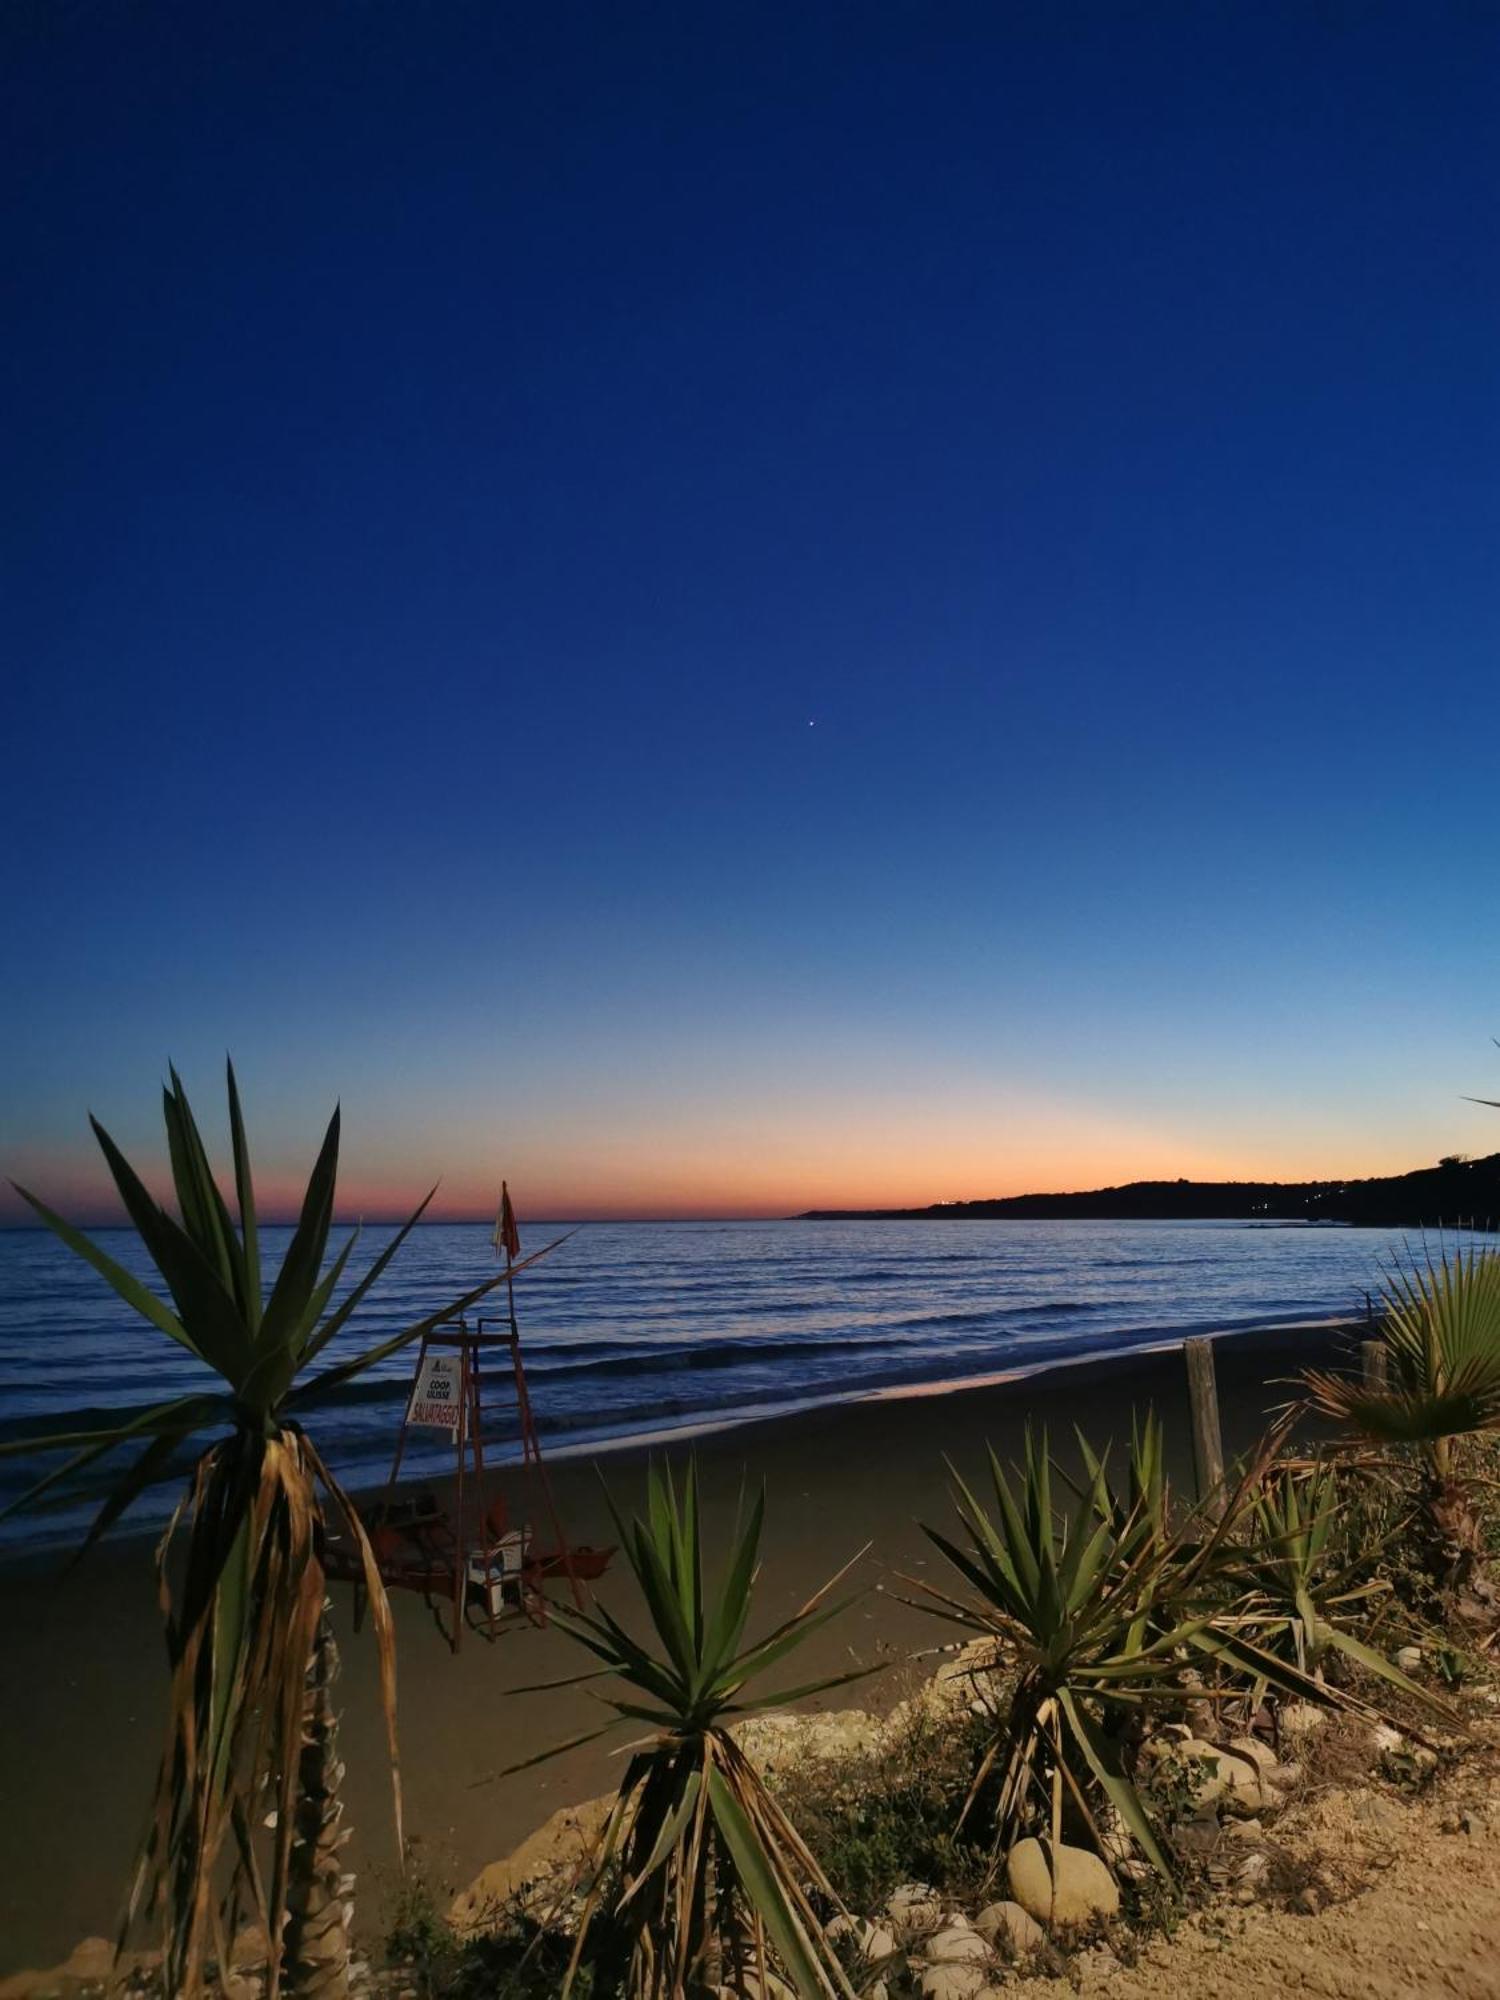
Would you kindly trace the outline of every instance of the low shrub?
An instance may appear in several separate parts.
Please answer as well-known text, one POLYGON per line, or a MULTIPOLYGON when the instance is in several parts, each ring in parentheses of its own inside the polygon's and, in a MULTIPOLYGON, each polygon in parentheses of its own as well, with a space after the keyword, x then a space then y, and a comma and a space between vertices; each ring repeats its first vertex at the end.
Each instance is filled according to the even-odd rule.
POLYGON ((774 1781, 778 1797, 803 1834, 836 1894, 852 1911, 875 1911, 898 1885, 916 1880, 950 1893, 958 1901, 980 1893, 991 1862, 987 1847, 965 1837, 958 1827, 965 1802, 994 1728, 987 1719, 965 1715, 948 1721, 919 1716, 871 1749, 834 1760, 807 1760, 784 1769, 774 1781))

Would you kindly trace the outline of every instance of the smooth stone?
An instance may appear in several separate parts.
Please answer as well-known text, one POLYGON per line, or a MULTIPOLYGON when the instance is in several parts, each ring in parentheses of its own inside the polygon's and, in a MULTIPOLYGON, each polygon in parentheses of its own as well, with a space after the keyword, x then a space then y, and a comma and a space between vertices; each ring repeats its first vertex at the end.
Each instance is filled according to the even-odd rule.
POLYGON ((1061 1844, 1054 1850, 1052 1866, 1041 1841, 1026 1838, 1012 1846, 1006 1863, 1013 1898, 1039 1923, 1081 1924, 1099 1916, 1113 1916, 1119 1911, 1119 1887, 1103 1861, 1090 1851, 1061 1844))
POLYGON ((1168 1760, 1181 1769, 1188 1783, 1194 1803, 1199 1807, 1214 1803, 1228 1790, 1230 1781, 1225 1766, 1228 1760, 1223 1752, 1216 1746, 1194 1737, 1174 1742, 1168 1754, 1168 1760))
POLYGON ((1250 1762, 1263 1772, 1268 1772, 1276 1766, 1279 1760, 1273 1747, 1262 1739, 1251 1736, 1241 1736, 1231 1739, 1229 1748, 1232 1753, 1250 1762))
POLYGON ((929 1964, 952 1963, 987 1964, 990 1956, 989 1948, 984 1939, 965 1923, 951 1925, 927 1939, 923 1947, 923 1956, 929 1964))
POLYGON ((942 1927, 944 1918, 944 1903, 934 1890, 923 1884, 905 1884, 892 1893, 885 1907, 885 1914, 899 1941, 903 1942, 931 1934, 942 1927))
POLYGON ((897 1941, 891 1930, 884 1926, 873 1922, 867 1922, 863 1927, 860 1939, 860 1949, 864 1957, 873 1962, 880 1962, 893 1956, 897 1949, 897 1941))
POLYGON ((1045 1933, 1031 1915, 1017 1902, 1007 1899, 992 1904, 978 1914, 974 1929, 993 1946, 1004 1942, 1017 1955, 1033 1952, 1044 1943, 1045 1933))
POLYGON ((1313 1734, 1325 1726, 1328 1718, 1328 1710, 1310 1702, 1295 1702, 1287 1705, 1280 1710, 1280 1727, 1284 1735, 1294 1737, 1313 1734))

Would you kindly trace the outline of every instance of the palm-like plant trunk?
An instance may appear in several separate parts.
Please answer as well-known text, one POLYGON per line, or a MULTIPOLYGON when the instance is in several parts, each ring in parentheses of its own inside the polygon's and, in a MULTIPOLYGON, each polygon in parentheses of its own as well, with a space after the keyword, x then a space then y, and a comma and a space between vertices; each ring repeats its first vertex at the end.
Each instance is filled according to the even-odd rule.
POLYGON ((349 1926, 352 1913, 352 1878, 344 1874, 341 1852, 349 1834, 342 1827, 343 1809, 340 1790, 344 1769, 337 1752, 337 1719, 331 1692, 339 1670, 338 1653, 325 1606, 308 1669, 282 1955, 282 1990, 291 1995, 345 1996, 350 1988, 349 1926))
POLYGON ((1425 1485, 1425 1504, 1431 1563, 1442 1602, 1464 1621, 1477 1624, 1494 1622, 1497 1591, 1485 1560, 1485 1542, 1474 1490, 1456 1463, 1451 1439, 1437 1440, 1430 1456, 1425 1485))

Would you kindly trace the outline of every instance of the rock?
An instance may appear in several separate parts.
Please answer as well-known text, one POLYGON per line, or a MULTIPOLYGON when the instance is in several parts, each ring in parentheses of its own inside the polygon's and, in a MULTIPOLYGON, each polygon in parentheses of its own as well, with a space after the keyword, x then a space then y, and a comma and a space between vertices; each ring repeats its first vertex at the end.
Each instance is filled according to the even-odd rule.
POLYGON ((1252 1736, 1241 1736, 1231 1739, 1229 1746, 1231 1752, 1255 1765, 1263 1773, 1269 1773, 1278 1763, 1278 1757, 1273 1748, 1262 1739, 1252 1736))
POLYGON ((1119 1889, 1108 1868, 1096 1854, 1060 1843, 1053 1851, 1050 1867, 1047 1849, 1036 1839, 1023 1839, 1011 1848, 1007 1863, 1009 1882, 1014 1900, 1039 1923, 1077 1924, 1119 1912, 1119 1889))
POLYGON ((1263 1827, 1259 1819, 1252 1817, 1234 1822, 1226 1829, 1227 1838, 1241 1841, 1248 1841, 1260 1838, 1263 1833, 1263 1827))
POLYGON ((94 1983, 108 1982, 113 1975, 115 1963, 115 1952, 110 1940, 95 1936, 83 1939, 70 1955, 63 1968, 66 1975, 83 1982, 94 1983))
POLYGON ((1400 1751, 1404 1745, 1404 1739, 1400 1732, 1386 1724, 1381 1723, 1375 1725, 1370 1732, 1370 1741, 1372 1749, 1379 1755, 1400 1751))
POLYGON ((1205 1856, 1212 1855, 1220 1843, 1222 1832, 1216 1811, 1213 1806, 1200 1810, 1191 1818, 1180 1822, 1176 1830, 1177 1845, 1186 1853, 1205 1856))
POLYGON ((1328 1719, 1328 1711, 1310 1702, 1298 1702, 1285 1705, 1280 1712, 1280 1726, 1283 1734, 1292 1738, 1303 1737, 1315 1733, 1324 1727, 1328 1719))
POLYGON ((1113 1868, 1133 1858, 1136 1851, 1134 1840, 1123 1821, 1116 1817, 1099 1829, 1101 1833, 1100 1851, 1103 1859, 1113 1868))
POLYGON ((1099 1947, 1079 1954, 1075 1962, 1078 1977, 1076 1990, 1084 1992, 1096 1991, 1099 1986, 1112 1979, 1121 1969, 1121 1960, 1109 1949, 1099 1947))
POLYGON ((1169 1741, 1158 1754, 1157 1764, 1180 1775, 1194 1803, 1200 1806, 1211 1803, 1221 1795, 1225 1788, 1225 1781, 1219 1773, 1220 1754, 1214 1746, 1189 1737, 1169 1741))
POLYGON ((926 1965, 919 1976, 918 1989, 924 2000, 978 2000, 990 1990, 985 1970, 982 1966, 957 1962, 926 1965))
POLYGON ((863 1710, 841 1710, 810 1713, 773 1713, 750 1718, 738 1724, 732 1732, 741 1749, 764 1772, 779 1772, 804 1764, 847 1758, 874 1747, 880 1732, 880 1720, 863 1710))
POLYGON ((1201 1739, 1190 1738, 1172 1745, 1167 1761, 1181 1772, 1195 1806, 1202 1808, 1230 1795, 1236 1803, 1253 1812, 1264 1802, 1258 1768, 1254 1763, 1201 1739))
POLYGON ((1040 1926, 1019 1903, 1011 1900, 1003 1900, 992 1904, 980 1912, 975 1921, 975 1928, 979 1935, 993 1946, 1008 1947, 1013 1954, 1019 1956, 1035 1951, 1043 1944, 1045 1935, 1040 1926))
POLYGON ((1221 1765, 1221 1774, 1226 1782, 1225 1800, 1236 1812, 1252 1815, 1279 1803, 1279 1796, 1270 1779, 1270 1771, 1281 1768, 1273 1763, 1265 1767, 1235 1751, 1226 1754, 1221 1765))
POLYGON ((114 1945, 106 1938, 90 1936, 82 1940, 63 1964, 47 1969, 24 1969, 0 1979, 0 2000, 67 2000, 87 1989, 110 1986, 117 1978, 146 1960, 145 1954, 123 1960, 117 1966, 114 1945))
POLYGON ((893 1892, 885 1907, 885 1915, 900 1945, 930 1935, 943 1927, 944 1909, 941 1898, 927 1884, 904 1884, 893 1892))
POLYGON ((863 1956, 872 1962, 878 1963, 890 1959, 897 1951, 897 1941, 891 1930, 882 1925, 867 1921, 862 1928, 860 1938, 860 1949, 863 1956))
POLYGON ((965 1922, 955 1922, 928 1938, 923 1947, 923 1957, 930 1964, 960 1963, 987 1965, 990 1955, 989 1948, 982 1936, 965 1922))
POLYGON ((578 1874, 592 1849, 615 1799, 610 1795, 556 1811, 506 1858, 488 1865, 449 1905, 448 1922, 461 1937, 493 1929, 510 1903, 538 1885, 548 1894, 578 1874))
POLYGON ((265 1967, 269 1955, 269 1942, 263 1926, 254 1923, 243 1926, 235 1935, 230 1946, 228 1959, 229 1967, 238 1973, 265 1967))
POLYGON ((1420 1671, 1423 1663, 1423 1656, 1420 1646, 1408 1645, 1401 1648, 1395 1653, 1393 1663, 1399 1671, 1410 1676, 1420 1671))

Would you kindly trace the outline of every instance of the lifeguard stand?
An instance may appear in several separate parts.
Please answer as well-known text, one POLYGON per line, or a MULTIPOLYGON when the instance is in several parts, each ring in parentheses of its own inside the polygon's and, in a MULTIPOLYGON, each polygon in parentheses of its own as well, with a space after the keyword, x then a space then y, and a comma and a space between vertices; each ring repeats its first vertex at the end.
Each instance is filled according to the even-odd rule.
MULTIPOLYGON (((404 1411, 388 1482, 388 1495, 394 1493, 410 1428, 446 1429, 454 1445, 456 1478, 451 1540, 445 1536, 434 1549, 426 1575, 436 1591, 445 1559, 450 1557, 454 1619, 451 1645, 458 1651, 472 1593, 477 1591, 482 1609, 476 1624, 493 1638, 504 1625, 523 1617, 540 1626, 548 1622, 544 1583, 549 1577, 566 1576, 579 1609, 584 1603, 579 1567, 563 1531, 543 1461, 525 1376, 512 1286, 507 1282, 507 1311, 503 1316, 479 1317, 471 1327, 466 1317, 439 1324, 420 1341, 411 1396, 404 1411), (485 1361, 503 1356, 508 1361, 518 1414, 522 1450, 521 1479, 530 1510, 513 1529, 502 1501, 486 1506, 483 1426, 485 1361), (531 1522, 544 1514, 555 1541, 552 1549, 539 1553, 530 1543, 531 1522)), ((508 1280, 517 1242, 507 1194, 504 1198, 505 1236, 497 1222, 497 1248, 504 1241, 508 1280)))

